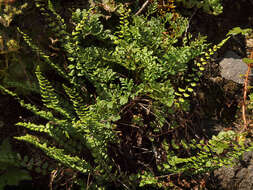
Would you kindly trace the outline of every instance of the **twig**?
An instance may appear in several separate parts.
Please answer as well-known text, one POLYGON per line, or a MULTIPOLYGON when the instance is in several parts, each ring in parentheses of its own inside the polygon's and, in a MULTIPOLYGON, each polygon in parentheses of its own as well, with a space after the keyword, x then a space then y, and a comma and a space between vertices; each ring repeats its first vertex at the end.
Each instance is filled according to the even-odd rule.
POLYGON ((190 23, 197 12, 198 9, 195 9, 189 20, 186 28, 184 34, 184 38, 187 34, 190 26, 190 23))
POLYGON ((49 186, 50 190, 53 190, 53 187, 52 187, 54 179, 56 178, 58 170, 57 169, 53 171, 52 170, 50 177, 50 181, 49 186))
POLYGON ((129 190, 129 187, 120 180, 118 178, 117 180, 120 184, 121 182, 121 186, 122 184, 125 188, 125 189, 129 190))
POLYGON ((172 173, 167 175, 155 176, 158 178, 167 178, 171 176, 178 175, 180 174, 177 173, 172 173))
POLYGON ((138 126, 131 124, 118 122, 116 122, 116 121, 112 123, 122 125, 133 127, 136 128, 140 128, 138 126))
MULTIPOLYGON (((248 68, 246 74, 246 76, 244 82, 243 100, 242 109, 242 114, 244 125, 243 129, 242 129, 243 131, 247 129, 248 125, 246 117, 246 101, 247 97, 248 81, 249 75, 251 71, 251 66, 252 65, 248 64, 248 68)), ((253 59, 253 52, 251 52, 250 57, 250 59, 253 59)))
MULTIPOLYGON (((157 118, 159 118, 154 112, 150 111, 151 110, 147 108, 143 105, 145 104, 139 103, 137 104, 139 105, 147 111, 147 114, 151 113, 151 114, 157 118)), ((165 123, 168 124, 169 127, 170 125, 165 119, 165 123)))
POLYGON ((89 172, 87 181, 86 186, 86 190, 88 190, 90 185, 90 174, 89 172))
POLYGON ((250 70, 250 66, 248 66, 248 69, 246 73, 246 77, 244 83, 243 99, 242 110, 242 116, 244 124, 243 130, 247 129, 247 125, 246 112, 246 103, 247 93, 248 77, 250 70))
POLYGON ((142 6, 135 14, 136 15, 138 15, 143 11, 150 1, 151 0, 147 0, 142 6))

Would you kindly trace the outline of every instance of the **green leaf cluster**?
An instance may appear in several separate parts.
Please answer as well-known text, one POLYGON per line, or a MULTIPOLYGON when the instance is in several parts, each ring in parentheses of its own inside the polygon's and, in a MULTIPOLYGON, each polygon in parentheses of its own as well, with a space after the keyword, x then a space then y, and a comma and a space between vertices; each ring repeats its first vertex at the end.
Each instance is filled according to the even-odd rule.
MULTIPOLYGON (((43 72, 41 63, 36 70, 36 76, 38 80, 43 107, 26 103, 16 94, 1 86, 2 91, 14 97, 20 104, 45 120, 40 124, 29 122, 18 122, 17 126, 26 128, 35 132, 41 132, 38 136, 27 134, 16 139, 28 142, 39 148, 47 155, 64 166, 82 174, 91 175, 97 187, 107 183, 118 183, 127 188, 133 184, 121 170, 109 153, 110 145, 118 145, 122 143, 117 133, 117 122, 123 118, 125 108, 136 102, 141 102, 142 108, 151 113, 156 119, 149 125, 155 132, 166 126, 176 125, 174 121, 168 121, 168 115, 174 112, 178 107, 174 106, 179 102, 186 110, 190 105, 183 100, 191 95, 201 76, 202 67, 216 50, 223 45, 228 38, 212 49, 206 50, 208 46, 204 38, 199 36, 195 39, 187 32, 188 20, 180 15, 175 21, 172 13, 167 13, 162 17, 143 16, 133 15, 127 5, 119 4, 115 11, 118 19, 114 27, 105 27, 106 19, 93 8, 89 10, 82 10, 78 9, 72 13, 72 28, 68 29, 64 21, 56 11, 51 1, 36 0, 35 4, 47 20, 51 29, 55 35, 60 40, 62 49, 67 55, 68 64, 66 68, 61 63, 54 61, 36 45, 30 37, 19 29, 26 43, 41 56, 45 64, 49 65, 63 79, 59 86, 43 72), (179 86, 184 82, 184 87, 179 86), (191 75, 189 71, 194 71, 191 75)), ((184 148, 198 150, 196 155, 185 158, 179 157, 172 149, 178 150, 180 146, 172 139, 171 144, 172 148, 167 145, 165 140, 163 145, 167 155, 166 162, 158 166, 161 173, 183 173, 192 172, 199 173, 214 168, 213 164, 220 164, 220 156, 212 157, 213 153, 221 154, 231 146, 223 146, 226 141, 223 137, 217 136, 218 140, 214 138, 206 144, 202 142, 189 145, 184 141, 180 142, 184 148), (204 149, 200 145, 205 144, 204 149)), ((135 179, 140 179, 139 186, 156 183, 162 185, 145 170, 144 175, 140 174, 135 179), (151 180, 145 182, 147 178, 151 180)), ((134 115, 130 122, 140 127, 144 126, 143 117, 134 115)))
POLYGON ((162 163, 158 167, 159 171, 159 175, 156 176, 153 172, 146 172, 143 174, 138 174, 140 181, 140 186, 149 185, 153 185, 153 187, 159 187, 163 181, 161 178, 168 177, 171 175, 181 175, 192 176, 195 174, 203 174, 214 170, 223 166, 230 166, 236 164, 236 160, 240 158, 246 151, 252 151, 253 147, 253 144, 247 145, 245 143, 245 134, 237 134, 233 131, 221 131, 217 136, 213 136, 210 140, 206 141, 202 140, 198 142, 194 139, 189 143, 183 140, 177 145, 173 139, 170 143, 164 140, 162 144, 167 154, 167 161, 162 163), (176 152, 171 150, 170 145, 176 150, 183 148, 191 152, 192 155, 188 156, 181 157, 177 156, 176 152))
POLYGON ((220 0, 188 0, 177 0, 175 1, 181 3, 184 7, 189 8, 202 8, 203 10, 204 11, 210 14, 217 15, 221 14, 223 11, 222 1, 220 0))

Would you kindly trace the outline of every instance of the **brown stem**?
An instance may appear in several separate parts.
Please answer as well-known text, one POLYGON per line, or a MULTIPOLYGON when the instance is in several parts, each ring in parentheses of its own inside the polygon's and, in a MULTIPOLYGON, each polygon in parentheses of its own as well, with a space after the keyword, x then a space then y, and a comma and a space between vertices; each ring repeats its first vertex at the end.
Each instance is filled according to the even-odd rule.
MULTIPOLYGON (((251 64, 248 64, 248 68, 246 74, 244 82, 243 100, 242 109, 242 115, 244 124, 243 131, 247 129, 248 125, 248 123, 246 117, 246 104, 247 96, 248 82, 248 78, 251 71, 251 64)), ((253 59, 253 52, 251 52, 250 57, 250 59, 253 59)))
POLYGON ((139 15, 145 8, 148 4, 150 0, 147 0, 142 6, 136 13, 135 15, 139 15))

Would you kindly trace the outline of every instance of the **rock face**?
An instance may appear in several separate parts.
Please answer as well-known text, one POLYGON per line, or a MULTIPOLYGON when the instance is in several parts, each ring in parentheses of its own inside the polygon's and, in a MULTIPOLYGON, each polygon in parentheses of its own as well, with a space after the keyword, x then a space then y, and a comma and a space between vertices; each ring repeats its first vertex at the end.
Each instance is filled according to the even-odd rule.
POLYGON ((219 169, 214 172, 215 177, 217 178, 219 182, 221 187, 226 190, 253 190, 253 151, 249 151, 251 152, 245 152, 242 158, 242 159, 236 166, 232 167, 224 167, 219 169))
POLYGON ((228 80, 231 80, 237 83, 243 84, 244 82, 244 80, 242 76, 243 74, 244 76, 247 71, 247 66, 237 54, 232 51, 227 51, 224 57, 220 63, 221 71, 221 76, 224 78, 228 80))
MULTIPOLYGON (((214 171, 214 175, 217 183, 220 190, 253 190, 253 151, 248 151, 250 152, 245 152, 240 160, 236 161, 236 165, 232 167, 223 167, 218 169, 214 171)), ((232 51, 227 51, 224 57, 220 63, 221 75, 224 78, 235 84, 243 84, 245 79, 241 76, 246 74, 248 67, 237 54, 232 51)), ((230 85, 222 87, 227 91, 234 88, 230 85)))

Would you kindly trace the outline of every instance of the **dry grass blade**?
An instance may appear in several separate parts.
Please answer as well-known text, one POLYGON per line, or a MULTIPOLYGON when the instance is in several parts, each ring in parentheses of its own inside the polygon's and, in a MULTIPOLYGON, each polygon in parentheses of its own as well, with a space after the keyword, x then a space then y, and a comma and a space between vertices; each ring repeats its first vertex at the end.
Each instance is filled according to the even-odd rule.
MULTIPOLYGON (((246 105, 247 95, 248 85, 248 81, 249 75, 251 71, 251 68, 252 64, 248 64, 248 67, 245 77, 244 85, 243 96, 242 113, 242 116, 244 124, 242 131, 244 131, 248 128, 248 124, 246 116, 246 105)), ((253 50, 250 54, 249 58, 252 59, 253 59, 253 50)))

